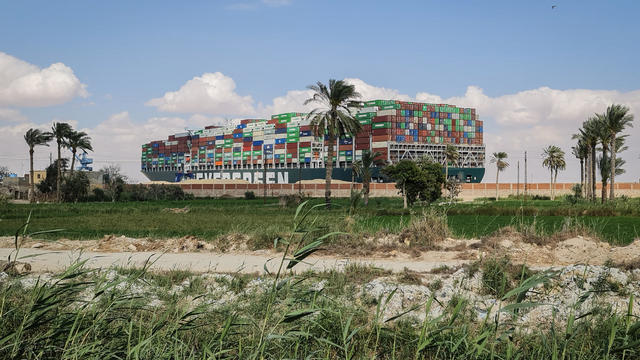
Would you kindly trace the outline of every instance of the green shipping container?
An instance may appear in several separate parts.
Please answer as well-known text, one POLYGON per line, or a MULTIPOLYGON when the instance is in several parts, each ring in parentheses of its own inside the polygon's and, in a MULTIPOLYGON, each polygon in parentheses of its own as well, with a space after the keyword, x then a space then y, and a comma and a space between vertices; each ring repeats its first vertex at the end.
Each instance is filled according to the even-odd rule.
POLYGON ((391 128, 391 122, 381 122, 379 123, 373 123, 372 125, 372 129, 390 128, 391 128))
POLYGON ((358 120, 361 125, 370 125, 372 123, 371 120, 372 119, 361 119, 359 120, 358 120))
POLYGON ((257 155, 262 155, 262 151, 253 151, 252 153, 254 156, 257 155))

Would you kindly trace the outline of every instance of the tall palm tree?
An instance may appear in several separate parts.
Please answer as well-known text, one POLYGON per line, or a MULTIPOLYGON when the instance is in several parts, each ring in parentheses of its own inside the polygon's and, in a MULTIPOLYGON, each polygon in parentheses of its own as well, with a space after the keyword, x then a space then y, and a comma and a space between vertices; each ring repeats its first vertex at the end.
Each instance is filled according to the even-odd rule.
MULTIPOLYGON (((610 155, 608 155, 610 148, 610 133, 607 128, 605 119, 603 114, 595 114, 593 120, 596 125, 593 130, 600 146, 601 155, 596 159, 595 164, 599 168, 601 159, 608 159, 610 155)), ((601 201, 602 203, 606 202, 607 194, 606 190, 607 188, 607 184, 606 179, 601 177, 601 201)))
POLYGON ((577 146, 572 147, 572 153, 580 162, 580 181, 582 192, 582 196, 585 196, 585 162, 588 156, 588 148, 581 139, 576 145, 577 146))
POLYGON ((449 144, 447 144, 447 145, 444 152, 445 160, 445 181, 448 181, 448 172, 449 164, 454 165, 459 161, 460 155, 456 146, 449 144))
POLYGON ((372 153, 371 151, 365 150, 362 155, 362 159, 357 161, 353 163, 352 167, 354 172, 361 178, 363 186, 363 202, 365 206, 368 204, 369 195, 370 191, 370 187, 372 168, 375 166, 382 166, 385 162, 380 158, 382 154, 379 152, 372 153))
POLYGON ((52 136, 49 132, 43 132, 39 129, 30 128, 25 134, 24 137, 25 142, 29 145, 30 167, 30 174, 29 178, 30 182, 29 195, 29 201, 34 203, 35 199, 34 194, 35 194, 34 167, 33 162, 34 148, 37 146, 48 146, 48 142, 51 140, 52 136))
POLYGON ((554 200, 554 195, 553 176, 556 156, 556 152, 560 150, 557 146, 550 145, 543 150, 543 166, 549 169, 550 173, 550 191, 551 199, 554 200))
MULTIPOLYGON (((603 116, 604 123, 609 134, 610 148, 614 149, 616 145, 616 136, 628 127, 633 127, 632 123, 634 118, 630 111, 629 107, 617 104, 609 106, 603 116)), ((615 194, 614 187, 615 183, 616 155, 616 151, 611 151, 610 162, 610 198, 614 200, 615 194)))
POLYGON ((312 103, 318 104, 320 107, 313 110, 306 117, 310 120, 315 136, 322 137, 326 137, 328 144, 327 159, 325 165, 326 169, 325 182, 325 200, 327 209, 331 208, 331 183, 333 167, 334 146, 337 139, 346 135, 354 136, 361 129, 361 125, 354 117, 349 107, 361 95, 355 90, 355 86, 349 84, 342 80, 330 79, 328 86, 319 81, 314 85, 308 86, 309 89, 314 91, 313 96, 305 101, 305 105, 312 103))
POLYGON ((84 132, 80 131, 72 131, 69 135, 66 142, 66 146, 70 149, 72 153, 72 157, 70 173, 73 174, 76 154, 78 150, 85 151, 93 151, 91 142, 91 138, 84 132))
POLYGON ((60 190, 61 174, 61 151, 62 147, 66 145, 66 141, 69 135, 73 131, 71 126, 67 123, 63 123, 55 122, 52 126, 51 135, 56 139, 57 147, 57 168, 56 191, 57 201, 60 202, 61 198, 60 190))
POLYGON ((506 152, 494 152, 490 160, 491 163, 495 163, 497 168, 496 179, 496 200, 498 200, 499 196, 498 190, 499 180, 499 173, 508 167, 509 165, 505 160, 508 156, 506 152))
POLYGON ((583 122, 583 127, 579 130, 578 134, 574 134, 573 138, 582 142, 587 149, 586 170, 587 171, 586 178, 586 191, 587 197, 593 201, 595 201, 596 184, 595 182, 596 174, 595 170, 596 164, 596 148, 598 141, 598 136, 597 136, 600 125, 597 117, 590 117, 587 121, 583 122))

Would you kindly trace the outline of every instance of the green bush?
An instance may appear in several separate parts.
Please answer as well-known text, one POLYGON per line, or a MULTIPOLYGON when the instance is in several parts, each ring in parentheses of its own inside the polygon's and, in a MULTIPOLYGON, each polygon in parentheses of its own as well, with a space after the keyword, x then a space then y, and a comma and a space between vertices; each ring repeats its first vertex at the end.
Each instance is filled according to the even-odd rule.
POLYGON ((246 191, 244 194, 244 198, 247 200, 254 200, 256 197, 255 193, 252 191, 246 191))

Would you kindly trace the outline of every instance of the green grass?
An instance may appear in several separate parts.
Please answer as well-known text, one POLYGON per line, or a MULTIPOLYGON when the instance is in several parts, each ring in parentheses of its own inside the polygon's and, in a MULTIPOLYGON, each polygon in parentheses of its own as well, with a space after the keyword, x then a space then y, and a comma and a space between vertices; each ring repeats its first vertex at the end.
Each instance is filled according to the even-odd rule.
MULTIPOLYGON (((41 235, 45 238, 97 239, 109 234, 137 237, 167 238, 191 235, 207 240, 214 240, 226 234, 235 233, 248 234, 253 239, 251 248, 265 248, 271 245, 274 237, 287 234, 295 208, 280 208, 277 199, 270 198, 265 205, 261 199, 252 200, 238 199, 203 199, 179 201, 164 201, 104 203, 50 204, 25 205, 21 204, 5 204, 0 209, 0 235, 12 235, 22 224, 32 209, 31 231, 61 228, 66 230, 61 233, 41 235), (186 206, 191 210, 187 213, 175 214, 164 210, 168 208, 182 208, 186 206)), ((528 201, 510 200, 464 203, 435 207, 447 210, 449 227, 455 236, 476 238, 490 235, 502 227, 535 223, 536 229, 542 234, 550 234, 561 229, 568 217, 585 225, 600 237, 614 244, 627 244, 640 236, 640 198, 605 205, 582 203, 571 205, 563 201, 528 201)), ((348 199, 334 199, 334 209, 317 211, 318 224, 331 231, 346 231, 353 234, 375 234, 379 232, 399 233, 409 224, 413 215, 423 212, 419 206, 408 211, 402 209, 402 199, 371 199, 369 207, 363 207, 350 219, 346 220, 348 211, 348 199)))

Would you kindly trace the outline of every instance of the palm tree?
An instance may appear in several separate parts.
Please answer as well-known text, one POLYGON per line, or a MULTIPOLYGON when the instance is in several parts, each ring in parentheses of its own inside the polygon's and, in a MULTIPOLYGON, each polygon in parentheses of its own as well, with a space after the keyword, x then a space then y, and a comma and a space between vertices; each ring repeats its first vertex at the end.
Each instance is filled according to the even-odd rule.
POLYGON ((77 150, 88 151, 93 151, 91 143, 91 139, 85 132, 79 131, 73 131, 68 137, 66 142, 66 146, 70 149, 72 153, 72 157, 70 173, 73 174, 76 154, 77 150))
POLYGON ((354 136, 361 129, 361 125, 354 117, 349 107, 361 95, 355 90, 355 86, 347 83, 342 80, 338 80, 330 79, 328 87, 321 82, 307 87, 314 92, 313 96, 305 101, 303 104, 316 103, 321 106, 313 110, 307 115, 307 119, 310 119, 315 136, 320 137, 326 137, 328 144, 325 181, 325 200, 327 209, 331 208, 331 180, 333 168, 333 164, 334 146, 337 139, 346 135, 354 136))
POLYGON ((449 144, 448 143, 444 152, 445 160, 445 181, 448 181, 448 171, 449 163, 451 163, 451 165, 455 165, 459 159, 460 155, 457 148, 453 145, 449 144))
POLYGON ((373 166, 382 166, 385 162, 380 158, 382 154, 379 152, 372 153, 371 151, 365 150, 362 155, 362 159, 357 161, 353 163, 352 167, 354 172, 361 178, 363 186, 363 202, 365 206, 368 204, 370 189, 371 175, 371 171, 373 166))
MULTIPOLYGON (((628 127, 633 127, 632 123, 634 118, 630 111, 629 107, 617 104, 610 105, 603 116, 604 123, 609 134, 610 148, 614 149, 616 145, 616 136, 628 127)), ((615 194, 614 188, 616 171, 616 151, 611 151, 610 162, 610 198, 614 200, 615 194)))
POLYGON ((588 156, 588 148, 581 139, 579 140, 576 146, 572 147, 572 153, 580 162, 580 182, 583 195, 584 197, 585 191, 585 161, 588 156))
POLYGON ((596 173, 595 169, 596 165, 596 148, 598 141, 598 129, 600 125, 597 117, 592 117, 583 123, 583 127, 579 129, 579 133, 572 136, 582 142, 586 148, 587 155, 585 167, 587 172, 586 175, 586 191, 587 197, 594 201, 595 201, 596 184, 595 183, 596 173))
POLYGON ((558 170, 564 170, 566 167, 565 155, 564 151, 555 145, 551 145, 543 150, 543 165, 550 169, 550 177, 551 199, 555 201, 555 183, 557 183, 557 178, 558 170))
POLYGON ((499 196, 498 190, 499 180, 499 173, 508 167, 509 165, 505 160, 508 156, 506 152, 494 152, 490 160, 491 163, 495 163, 497 168, 496 179, 496 200, 498 200, 499 196))
POLYGON ((61 166, 60 168, 61 160, 61 151, 62 147, 66 145, 66 141, 69 135, 73 131, 71 126, 67 123, 63 123, 55 122, 52 126, 51 135, 56 139, 57 145, 57 159, 58 157, 57 168, 56 191, 57 201, 60 202, 61 198, 60 190, 61 172, 61 166))
POLYGON ((48 146, 48 142, 51 140, 52 136, 49 132, 43 132, 39 129, 35 129, 31 128, 25 133, 24 138, 25 142, 29 145, 30 167, 30 176, 29 201, 34 203, 35 199, 34 196, 35 192, 34 169, 33 161, 34 149, 37 146, 48 146))

